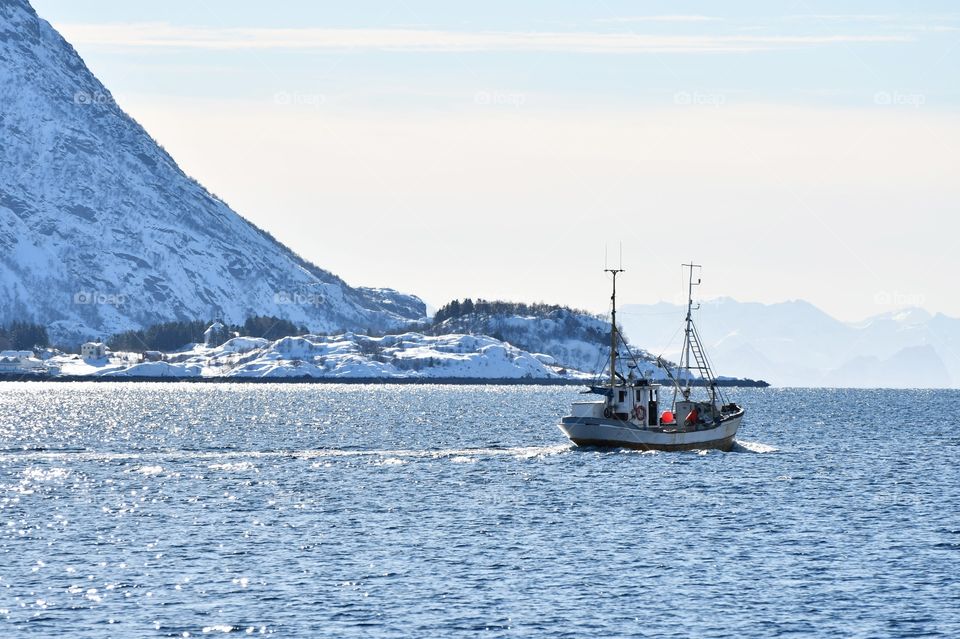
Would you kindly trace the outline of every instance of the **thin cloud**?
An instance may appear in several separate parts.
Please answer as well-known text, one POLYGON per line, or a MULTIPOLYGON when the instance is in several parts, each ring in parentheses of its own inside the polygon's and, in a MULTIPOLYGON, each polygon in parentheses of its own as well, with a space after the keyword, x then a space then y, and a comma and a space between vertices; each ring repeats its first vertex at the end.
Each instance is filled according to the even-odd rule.
POLYGON ((893 43, 911 41, 911 37, 902 35, 680 35, 648 35, 628 33, 564 32, 481 32, 403 29, 252 28, 209 28, 171 25, 164 23, 133 23, 129 24, 61 24, 56 26, 70 42, 83 45, 130 48, 218 49, 223 50, 250 49, 375 50, 392 51, 453 52, 516 51, 596 53, 615 54, 660 53, 704 53, 749 52, 849 43, 893 43))
POLYGON ((960 13, 947 13, 945 14, 927 14, 923 15, 907 14, 796 14, 783 16, 782 20, 795 22, 812 21, 839 23, 872 23, 877 24, 910 22, 920 20, 927 24, 933 25, 960 20, 960 13))
POLYGON ((644 16, 629 16, 597 19, 595 22, 602 23, 644 23, 649 22, 658 23, 712 22, 721 21, 720 17, 701 15, 648 15, 644 16))
POLYGON ((785 16, 785 20, 801 21, 810 20, 843 22, 888 22, 900 19, 900 16, 891 14, 797 14, 785 16))

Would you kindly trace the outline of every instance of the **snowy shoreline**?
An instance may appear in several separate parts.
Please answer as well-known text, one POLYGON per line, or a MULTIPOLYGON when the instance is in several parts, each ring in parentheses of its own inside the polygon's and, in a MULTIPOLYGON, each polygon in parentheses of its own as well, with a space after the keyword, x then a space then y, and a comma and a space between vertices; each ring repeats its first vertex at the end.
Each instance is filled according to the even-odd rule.
MULTIPOLYGON (((273 378, 241 377, 209 377, 142 376, 138 377, 126 376, 48 376, 24 374, 9 375, 0 373, 0 382, 50 382, 67 383, 86 382, 109 383, 117 382, 124 383, 160 382, 165 383, 186 382, 190 383, 245 384, 332 384, 355 385, 470 385, 511 386, 587 386, 591 384, 586 380, 549 378, 473 378, 451 377, 445 378, 411 377, 352 378, 348 377, 277 377, 273 378)), ((739 379, 718 380, 719 387, 765 388, 771 385, 761 380, 739 379)), ((655 380, 655 383, 670 384, 664 380, 655 380)), ((693 386, 702 386, 702 383, 694 383, 693 386)))
MULTIPOLYGON (((193 343, 173 352, 147 351, 143 353, 108 350, 102 343, 86 343, 81 356, 52 350, 36 353, 29 351, 5 351, 0 354, 0 379, 14 380, 87 381, 115 381, 268 382, 376 384, 585 385, 600 383, 596 374, 561 364, 552 354, 530 352, 489 336, 451 334, 434 336, 411 332, 377 337, 350 333, 333 336, 309 335, 284 337, 274 341, 255 337, 234 337, 217 346, 193 343)), ((650 361, 639 360, 635 369, 636 377, 671 386, 663 371, 650 361)), ((723 385, 764 386, 762 382, 722 377, 723 385)), ((603 354, 596 349, 578 358, 583 361, 603 354)))

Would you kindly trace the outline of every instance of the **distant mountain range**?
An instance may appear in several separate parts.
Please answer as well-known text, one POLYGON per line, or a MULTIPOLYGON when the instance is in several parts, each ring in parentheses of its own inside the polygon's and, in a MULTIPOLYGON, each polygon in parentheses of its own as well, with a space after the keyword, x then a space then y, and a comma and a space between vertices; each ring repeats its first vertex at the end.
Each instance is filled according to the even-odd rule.
MULTIPOLYGON (((727 297, 703 303, 696 313, 701 336, 718 374, 761 378, 777 386, 896 387, 942 388, 957 387, 960 382, 960 320, 914 308, 878 315, 858 323, 846 323, 835 319, 807 302, 794 301, 775 304, 743 303, 727 297)), ((654 353, 676 358, 681 347, 685 306, 659 303, 650 305, 625 305, 620 308, 618 316, 628 337, 654 353)))
MULTIPOLYGON (((0 191, 0 325, 17 319, 45 323, 54 343, 66 344, 165 321, 221 318, 238 324, 251 314, 282 317, 317 331, 394 329, 425 317, 425 304, 416 297, 389 290, 351 287, 340 278, 304 260, 243 218, 181 171, 174 160, 138 124, 118 107, 110 92, 90 72, 75 50, 24 0, 0 1, 0 191)), ((339 241, 318 236, 317 242, 339 241)))

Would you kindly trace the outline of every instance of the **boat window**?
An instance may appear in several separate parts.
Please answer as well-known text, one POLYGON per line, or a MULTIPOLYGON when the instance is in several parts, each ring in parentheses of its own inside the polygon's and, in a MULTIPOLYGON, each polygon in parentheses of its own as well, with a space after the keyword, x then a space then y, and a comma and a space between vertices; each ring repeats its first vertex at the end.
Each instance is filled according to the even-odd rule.
POLYGON ((625 401, 625 391, 619 391, 619 402, 622 403, 625 401))

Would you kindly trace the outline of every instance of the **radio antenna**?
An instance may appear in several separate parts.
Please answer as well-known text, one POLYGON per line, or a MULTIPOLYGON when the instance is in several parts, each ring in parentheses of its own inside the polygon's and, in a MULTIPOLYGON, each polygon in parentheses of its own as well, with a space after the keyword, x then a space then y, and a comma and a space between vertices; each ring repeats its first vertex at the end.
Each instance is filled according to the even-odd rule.
POLYGON ((611 341, 610 368, 611 400, 613 396, 611 391, 616 385, 616 366, 618 338, 618 330, 616 322, 616 279, 617 275, 625 271, 621 268, 617 269, 605 269, 605 272, 612 274, 611 319, 611 333, 610 337, 611 341))

